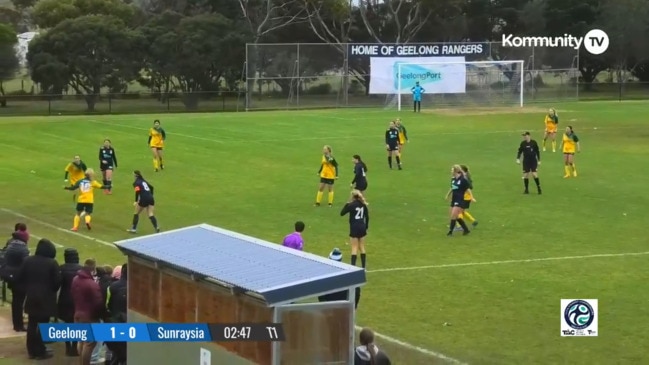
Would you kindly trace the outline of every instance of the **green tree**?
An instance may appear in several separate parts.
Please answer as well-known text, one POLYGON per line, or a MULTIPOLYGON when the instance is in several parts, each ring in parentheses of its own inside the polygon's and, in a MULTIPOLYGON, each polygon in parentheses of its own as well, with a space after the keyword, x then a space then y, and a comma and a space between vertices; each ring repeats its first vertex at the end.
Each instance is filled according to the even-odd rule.
POLYGON ((40 0, 35 5, 32 14, 33 21, 39 28, 52 28, 66 20, 88 15, 101 15, 112 16, 123 21, 126 24, 130 24, 136 13, 136 8, 119 0, 40 0))
POLYGON ((7 104, 3 82, 14 78, 19 68, 19 61, 16 54, 15 48, 14 48, 17 42, 17 36, 12 27, 4 23, 0 23, 0 107, 6 107, 7 104))
POLYGON ((187 17, 171 12, 166 12, 153 18, 141 30, 147 43, 145 66, 150 85, 161 91, 177 90, 182 92, 184 105, 191 110, 197 108, 201 93, 221 90, 223 78, 232 75, 232 71, 240 69, 245 59, 245 50, 242 46, 247 38, 246 30, 237 27, 232 21, 219 14, 211 13, 187 17))
POLYGON ((140 51, 144 45, 141 35, 128 27, 120 19, 103 15, 88 15, 77 18, 65 20, 42 35, 35 38, 30 44, 28 59, 33 81, 52 87, 66 84, 79 94, 84 95, 88 110, 93 112, 102 87, 114 88, 134 80, 140 70, 142 55, 140 51))

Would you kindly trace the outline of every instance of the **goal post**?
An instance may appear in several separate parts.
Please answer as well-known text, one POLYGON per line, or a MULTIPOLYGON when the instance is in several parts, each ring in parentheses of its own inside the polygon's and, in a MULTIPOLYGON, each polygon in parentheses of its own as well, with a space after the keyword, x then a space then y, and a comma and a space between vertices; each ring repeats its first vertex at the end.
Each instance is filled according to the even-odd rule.
POLYGON ((397 62, 394 69, 395 85, 397 100, 397 107, 400 112, 406 101, 414 101, 414 92, 417 81, 423 89, 421 96, 421 103, 423 107, 434 105, 501 105, 524 106, 524 91, 525 73, 523 60, 499 61, 432 62, 423 61, 421 62, 397 62))

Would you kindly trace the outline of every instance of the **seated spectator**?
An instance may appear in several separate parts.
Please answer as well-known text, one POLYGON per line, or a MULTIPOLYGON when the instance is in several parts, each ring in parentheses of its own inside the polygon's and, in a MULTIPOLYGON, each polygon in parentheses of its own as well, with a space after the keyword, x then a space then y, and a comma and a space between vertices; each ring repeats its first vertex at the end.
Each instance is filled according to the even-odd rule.
POLYGON ((363 328, 360 333, 359 338, 360 342, 360 346, 356 347, 354 358, 354 365, 392 365, 389 357, 374 344, 374 335, 373 331, 367 328, 363 328))
MULTIPOLYGON (((342 301, 348 300, 348 290, 343 290, 343 291, 322 295, 318 297, 319 302, 342 301)), ((337 262, 341 262, 343 257, 342 253, 339 248, 334 248, 330 254, 329 258, 337 262)), ((355 309, 357 309, 360 300, 361 290, 359 286, 355 290, 355 309)))
MULTIPOLYGON (((67 248, 64 252, 64 264, 60 266, 61 284, 58 300, 58 309, 57 314, 59 319, 66 323, 74 323, 74 305, 71 292, 71 287, 73 279, 82 268, 80 264, 79 254, 77 250, 73 248, 67 248)), ((65 342, 66 352, 66 356, 78 356, 77 342, 65 342)))
POLYGON ((294 228, 295 228, 294 232, 284 237, 283 242, 283 246, 286 247, 291 248, 302 251, 303 249, 304 243, 303 239, 301 235, 305 228, 305 224, 301 221, 295 222, 294 228))

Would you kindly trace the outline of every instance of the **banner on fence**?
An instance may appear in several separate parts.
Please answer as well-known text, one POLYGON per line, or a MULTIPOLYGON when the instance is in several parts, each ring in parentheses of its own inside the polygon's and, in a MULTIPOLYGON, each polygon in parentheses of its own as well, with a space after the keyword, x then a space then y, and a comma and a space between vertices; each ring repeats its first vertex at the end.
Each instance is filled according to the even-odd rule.
POLYGON ((411 93, 411 89, 418 81, 427 94, 454 93, 466 93, 466 69, 464 57, 429 57, 423 59, 419 57, 395 57, 391 58, 373 57, 370 60, 370 94, 394 94, 399 93, 406 94, 411 93), (399 77, 402 81, 399 86, 399 77))
POLYGON ((456 43, 442 44, 420 43, 413 44, 348 44, 348 55, 350 58, 367 57, 429 57, 452 56, 464 56, 487 55, 489 52, 489 43, 456 43))

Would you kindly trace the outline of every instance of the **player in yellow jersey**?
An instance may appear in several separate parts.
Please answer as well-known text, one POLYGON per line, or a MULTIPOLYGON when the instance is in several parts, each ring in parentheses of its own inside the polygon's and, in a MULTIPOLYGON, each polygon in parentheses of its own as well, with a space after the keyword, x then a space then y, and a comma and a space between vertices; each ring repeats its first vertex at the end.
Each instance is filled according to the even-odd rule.
POLYGON ((333 186, 336 179, 338 179, 338 164, 332 154, 332 148, 326 144, 323 148, 323 155, 321 161, 321 165, 318 174, 320 177, 320 182, 316 200, 315 206, 320 206, 325 188, 328 190, 328 203, 329 207, 333 207, 334 193, 333 186))
POLYGON ((156 172, 160 170, 164 169, 163 158, 163 150, 166 138, 166 134, 159 120, 155 120, 152 127, 149 131, 148 144, 153 154, 153 165, 156 172))
POLYGON ((407 131, 405 127, 402 123, 400 118, 395 119, 395 124, 399 132, 398 133, 399 152, 398 152, 401 157, 402 158, 404 147, 404 146, 409 140, 407 135, 407 131))
POLYGON ((568 178, 572 176, 577 178, 577 172, 574 161, 574 156, 576 152, 580 152, 580 143, 579 139, 575 133, 572 126, 567 126, 564 134, 562 139, 561 146, 563 152, 564 158, 564 165, 565 173, 564 178, 568 178))
POLYGON ((551 140, 552 152, 556 152, 556 135, 558 128, 559 119, 555 109, 551 108, 548 113, 545 117, 544 121, 545 125, 545 130, 542 147, 544 152, 546 151, 546 142, 549 138, 551 140))
POLYGON ((94 189, 109 189, 110 187, 101 184, 93 179, 94 175, 94 169, 87 169, 83 178, 79 180, 72 186, 67 186, 63 188, 67 190, 79 191, 79 195, 77 200, 76 213, 71 231, 77 231, 81 221, 81 218, 84 217, 85 223, 88 229, 91 230, 91 216, 93 212, 94 200, 94 189))
MULTIPOLYGON (((463 219, 467 222, 471 223, 473 227, 477 226, 478 222, 468 211, 470 207, 473 198, 472 194, 468 191, 464 193, 464 200, 463 211, 458 215, 459 219, 463 219)), ((459 165, 464 173, 464 178, 468 181, 469 185, 469 189, 473 192, 473 188, 474 190, 472 179, 468 166, 464 165, 459 165)), ((458 227, 457 226, 458 230, 462 230, 462 227, 458 227)))
MULTIPOLYGON (((85 177, 85 173, 87 169, 86 165, 81 159, 79 155, 73 157, 73 161, 67 164, 64 171, 65 171, 64 182, 70 186, 74 186, 77 182, 85 177)), ((73 201, 76 201, 76 193, 73 192, 73 201)))

